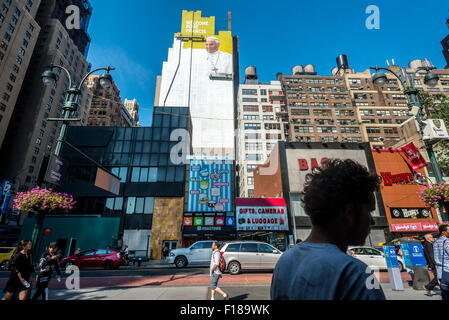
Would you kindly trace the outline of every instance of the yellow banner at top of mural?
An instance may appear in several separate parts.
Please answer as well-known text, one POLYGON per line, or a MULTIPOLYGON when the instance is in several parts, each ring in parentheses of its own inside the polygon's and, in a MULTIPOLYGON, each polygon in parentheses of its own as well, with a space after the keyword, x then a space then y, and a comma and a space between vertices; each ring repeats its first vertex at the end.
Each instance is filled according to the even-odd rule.
POLYGON ((220 50, 227 53, 232 54, 232 36, 230 31, 219 31, 218 35, 215 34, 215 17, 201 17, 201 11, 191 11, 183 10, 182 17, 182 26, 181 33, 177 33, 176 36, 182 38, 184 42, 183 47, 185 49, 205 49, 205 42, 207 38, 213 36, 219 39, 220 45, 220 50))

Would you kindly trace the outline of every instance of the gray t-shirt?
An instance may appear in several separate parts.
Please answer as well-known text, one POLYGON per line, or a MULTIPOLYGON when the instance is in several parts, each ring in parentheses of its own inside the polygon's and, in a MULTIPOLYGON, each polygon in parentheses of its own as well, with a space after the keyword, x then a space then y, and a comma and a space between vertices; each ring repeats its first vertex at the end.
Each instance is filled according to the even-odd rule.
POLYGON ((271 300, 385 300, 384 293, 377 280, 366 264, 342 252, 337 246, 330 244, 324 244, 303 242, 284 253, 278 262, 274 271, 271 286, 271 300))
POLYGON ((219 250, 218 249, 214 251, 211 258, 210 269, 210 275, 212 275, 212 269, 214 265, 217 265, 217 267, 214 272, 214 274, 222 275, 221 274, 223 273, 219 270, 220 256, 221 254, 219 250))

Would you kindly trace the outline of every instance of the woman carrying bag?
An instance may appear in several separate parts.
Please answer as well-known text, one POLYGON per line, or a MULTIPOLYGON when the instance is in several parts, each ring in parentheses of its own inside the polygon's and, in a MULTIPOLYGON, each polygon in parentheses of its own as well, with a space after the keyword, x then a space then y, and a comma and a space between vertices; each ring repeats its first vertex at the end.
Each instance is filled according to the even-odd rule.
POLYGON ((11 300, 14 294, 19 293, 19 300, 27 300, 31 289, 31 284, 32 274, 34 271, 31 255, 31 250, 32 244, 30 240, 24 240, 20 241, 11 258, 7 267, 11 272, 9 279, 4 290, 5 295, 1 300, 11 300))

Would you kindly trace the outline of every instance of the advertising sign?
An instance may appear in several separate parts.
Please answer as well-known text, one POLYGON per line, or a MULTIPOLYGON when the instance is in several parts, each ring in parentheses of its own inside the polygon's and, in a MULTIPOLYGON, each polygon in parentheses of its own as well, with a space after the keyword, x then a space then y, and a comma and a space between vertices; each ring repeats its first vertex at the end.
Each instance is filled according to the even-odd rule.
POLYGON ((394 219, 430 219, 432 218, 431 209, 429 208, 390 208, 391 216, 394 219))
POLYGON ((160 106, 168 107, 189 106, 192 122, 192 145, 194 152, 216 148, 220 150, 225 149, 231 156, 235 149, 234 120, 233 67, 233 40, 231 31, 217 31, 215 27, 215 17, 203 17, 201 11, 191 11, 183 10, 182 15, 182 23, 180 32, 175 34, 173 46, 169 50, 168 59, 163 63, 160 93, 158 98, 160 106))
POLYGON ((9 181, 8 180, 4 180, 3 182, 1 191, 0 196, 0 218, 1 216, 1 215, 6 213, 7 211, 10 200, 10 195, 11 185, 9 181))
POLYGON ((235 218, 234 213, 184 213, 183 236, 203 236, 207 234, 218 235, 227 235, 231 236, 235 234, 235 218))
POLYGON ((411 259, 412 265, 414 267, 426 267, 427 265, 423 250, 422 245, 421 243, 408 243, 409 251, 411 259))
POLYGON ((385 258, 387 263, 387 267, 390 268, 398 268, 399 270, 399 265, 396 253, 395 247, 393 246, 384 246, 383 249, 385 254, 385 258))
POLYGON ((413 267, 413 266, 410 255, 408 243, 401 243, 401 246, 403 257, 404 262, 406 267, 413 267))
POLYGON ((425 222, 421 223, 409 223, 395 224, 391 224, 391 231, 394 232, 412 232, 433 231, 437 231, 438 229, 438 224, 433 222, 425 222))
POLYGON ((274 199, 265 198, 261 199, 236 199, 237 225, 237 231, 256 231, 260 230, 271 231, 288 231, 289 229, 287 210, 284 199, 274 199))
POLYGON ((66 163, 65 162, 62 158, 52 154, 49 162, 47 171, 44 179, 45 181, 56 185, 61 186, 63 183, 64 174, 67 167, 66 163))
POLYGON ((232 178, 231 176, 232 168, 231 164, 220 164, 219 162, 199 160, 190 160, 189 184, 188 189, 188 199, 187 212, 228 212, 232 211, 232 178))
POLYGON ((431 142, 437 142, 443 140, 449 140, 449 134, 446 128, 444 121, 441 119, 430 119, 423 122, 427 125, 424 127, 423 140, 427 140, 431 142))
POLYGON ((417 170, 426 167, 428 164, 423 157, 420 152, 416 147, 412 141, 410 144, 402 148, 402 150, 405 154, 408 162, 413 169, 413 170, 417 170))

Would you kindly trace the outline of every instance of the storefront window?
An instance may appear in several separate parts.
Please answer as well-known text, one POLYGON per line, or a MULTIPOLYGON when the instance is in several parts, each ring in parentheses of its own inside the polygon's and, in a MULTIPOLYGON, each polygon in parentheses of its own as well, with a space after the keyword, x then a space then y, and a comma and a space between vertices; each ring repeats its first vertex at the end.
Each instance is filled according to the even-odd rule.
POLYGON ((294 216, 301 216, 299 217, 305 216, 303 217, 307 216, 305 211, 302 205, 303 204, 302 197, 299 193, 293 193, 290 195, 291 201, 291 206, 293 213, 294 216))

